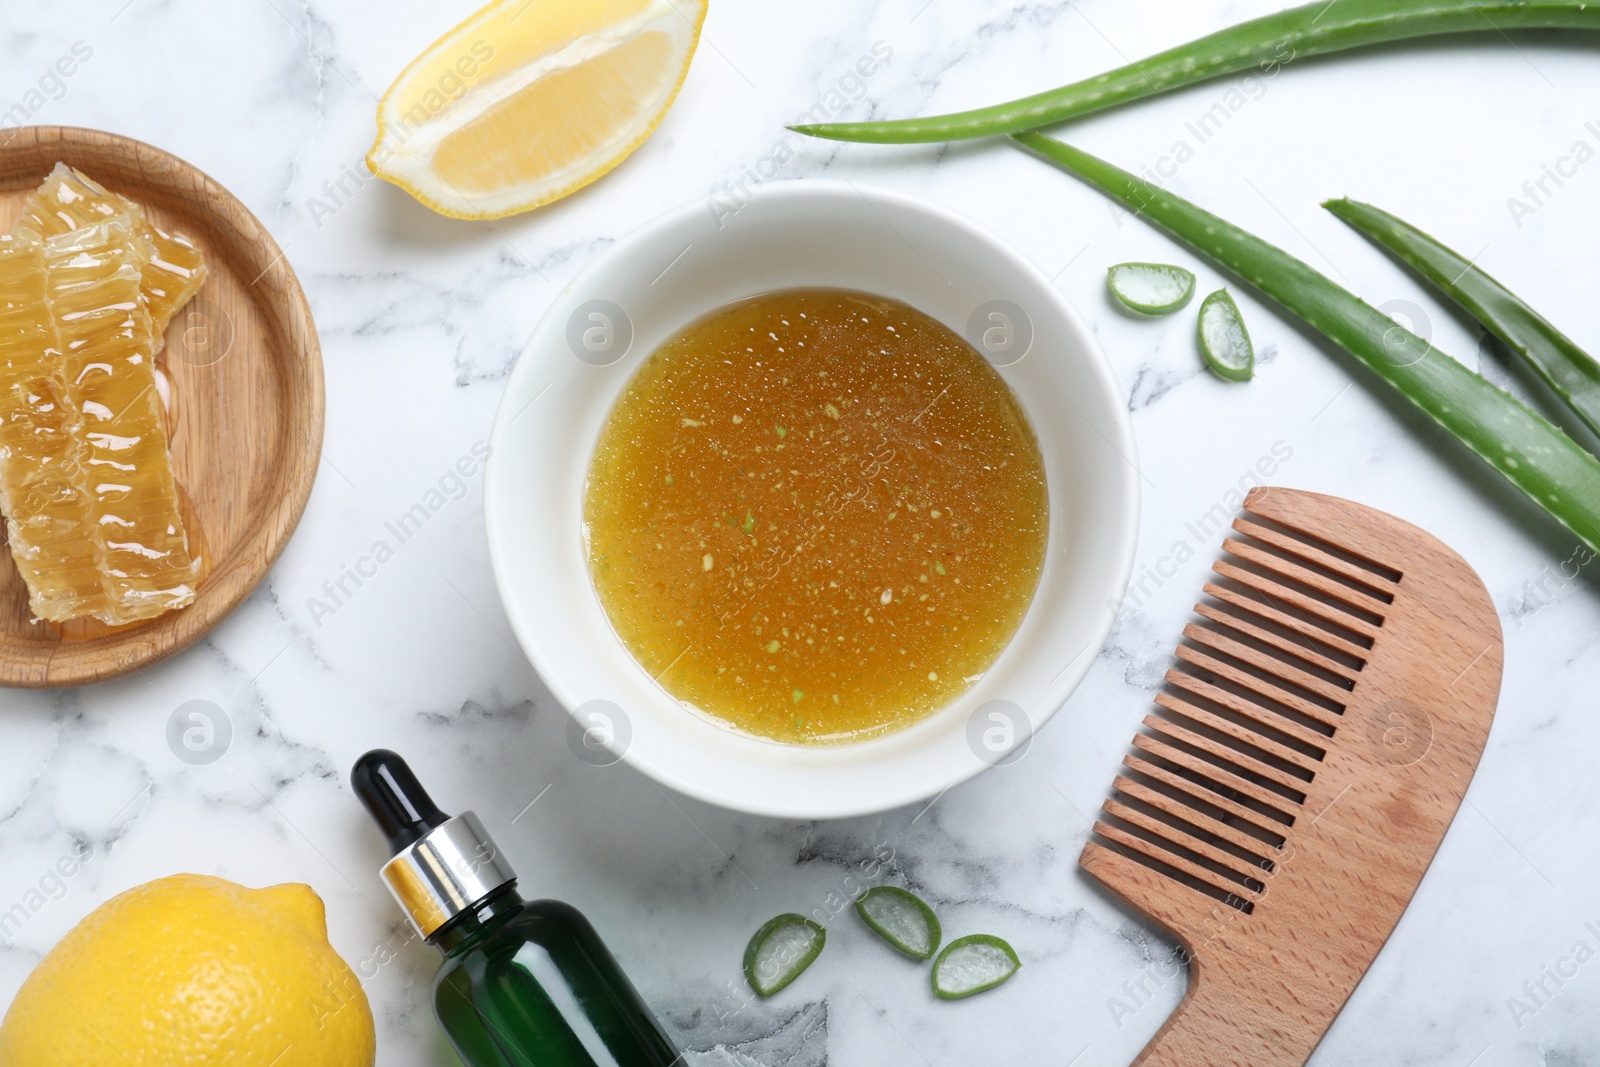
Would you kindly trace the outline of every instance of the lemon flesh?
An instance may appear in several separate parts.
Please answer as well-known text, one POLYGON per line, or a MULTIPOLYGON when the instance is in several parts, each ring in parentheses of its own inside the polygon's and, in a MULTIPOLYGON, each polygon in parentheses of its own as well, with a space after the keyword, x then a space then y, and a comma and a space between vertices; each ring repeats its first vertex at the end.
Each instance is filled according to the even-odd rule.
POLYGON ((235 1067, 372 1067, 375 1051, 374 1024, 368 1000, 356 976, 328 944, 322 900, 306 885, 287 884, 256 890, 206 875, 176 875, 133 888, 97 908, 57 944, 24 982, 0 1026, 0 1063, 8 1067, 165 1067, 181 1064, 211 1064, 235 1067))
POLYGON ((396 184, 439 213, 466 218, 494 218, 533 208, 577 190, 613 168, 642 143, 666 113, 685 77, 706 11, 703 0, 500 0, 485 7, 433 45, 401 74, 379 104, 377 140, 367 158, 373 173, 396 184))

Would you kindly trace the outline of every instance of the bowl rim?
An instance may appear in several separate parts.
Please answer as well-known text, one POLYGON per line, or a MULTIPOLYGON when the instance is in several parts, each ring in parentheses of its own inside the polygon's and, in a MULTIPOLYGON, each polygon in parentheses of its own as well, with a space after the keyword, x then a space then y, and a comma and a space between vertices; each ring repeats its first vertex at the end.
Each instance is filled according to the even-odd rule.
MULTIPOLYGON (((1078 311, 1031 260, 993 231, 954 209, 910 194, 865 183, 824 179, 793 179, 764 183, 740 207, 741 211, 756 200, 813 200, 824 206, 833 198, 847 197, 921 213, 966 241, 1008 261, 1010 267, 1032 282, 1081 341, 1077 355, 1100 394, 1098 408, 1111 415, 1111 426, 1095 428, 1129 462, 1115 466, 1122 512, 1102 519, 1113 532, 1114 558, 1106 588, 1108 609, 1088 630, 1088 644, 1052 685, 1060 695, 1035 717, 1031 716, 1034 734, 1056 715, 1082 682, 1109 636, 1132 572, 1137 547, 1141 501, 1137 447, 1130 416, 1109 360, 1078 311)), ((625 232, 581 269, 550 302, 516 360, 497 407, 485 466, 484 523, 496 588, 521 651, 572 722, 584 700, 569 687, 568 672, 544 653, 528 615, 532 609, 512 593, 508 574, 510 547, 501 519, 504 473, 509 465, 505 444, 511 421, 524 405, 517 404, 542 363, 539 352, 564 325, 556 321, 557 311, 596 293, 594 285, 614 260, 684 226, 707 210, 706 198, 700 197, 659 214, 625 232)), ((689 797, 730 810, 777 818, 845 818, 887 811, 939 795, 989 768, 978 760, 938 781, 907 781, 902 787, 877 789, 870 803, 836 803, 822 797, 802 810, 793 804, 730 796, 693 777, 682 775, 670 762, 651 759, 635 745, 627 745, 619 757, 648 778, 689 797)), ((717 309, 705 306, 686 322, 717 309)), ((632 371, 617 384, 618 393, 632 377, 632 371)), ((580 456, 586 465, 591 449, 584 448, 580 456)))

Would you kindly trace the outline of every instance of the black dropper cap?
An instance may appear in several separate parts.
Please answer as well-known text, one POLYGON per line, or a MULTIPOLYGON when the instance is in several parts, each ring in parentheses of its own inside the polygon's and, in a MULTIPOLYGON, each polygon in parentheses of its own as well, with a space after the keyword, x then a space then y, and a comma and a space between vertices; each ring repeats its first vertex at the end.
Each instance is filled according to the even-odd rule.
POLYGON ((354 791, 387 838, 392 855, 399 853, 450 818, 436 806, 402 757, 390 750, 376 749, 361 756, 351 771, 351 783, 354 791))

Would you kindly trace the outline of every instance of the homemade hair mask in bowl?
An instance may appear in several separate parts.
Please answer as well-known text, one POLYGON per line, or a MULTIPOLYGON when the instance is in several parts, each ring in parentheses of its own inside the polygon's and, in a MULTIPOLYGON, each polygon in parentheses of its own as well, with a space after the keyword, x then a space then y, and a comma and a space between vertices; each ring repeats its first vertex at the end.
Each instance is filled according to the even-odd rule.
POLYGON ((1017 629, 1036 587, 1045 552, 1048 512, 1042 455, 1020 406, 996 370, 959 335, 908 305, 846 290, 795 289, 757 296, 714 312, 661 346, 631 380, 602 430, 586 486, 584 519, 591 575, 618 636, 657 683, 686 705, 762 737, 791 742, 858 741, 911 724, 955 698, 988 669, 1017 629))
MULTIPOLYGON (((545 316, 506 387, 493 436, 485 500, 495 577, 518 640, 552 692, 573 715, 574 752, 594 763, 621 758, 663 784, 712 803, 756 813, 805 818, 838 817, 891 808, 927 797, 1026 749, 1034 732, 1061 706, 1103 645, 1132 560, 1137 525, 1137 471, 1124 401, 1091 337, 1047 281, 1019 255, 972 223, 932 205, 880 190, 823 182, 770 183, 734 213, 697 201, 618 240, 570 285, 545 316), (1011 540, 999 539, 999 526, 970 525, 1015 554, 1016 621, 1003 619, 982 666, 954 681, 934 664, 887 668, 905 656, 960 660, 960 641, 872 644, 976 563, 937 525, 999 485, 970 483, 942 501, 922 468, 895 453, 865 467, 882 495, 871 514, 895 530, 896 540, 868 539, 861 515, 828 549, 861 559, 836 561, 856 581, 859 623, 816 631, 746 618, 744 630, 720 618, 698 620, 704 641, 742 641, 738 659, 821 677, 805 655, 824 640, 871 635, 857 677, 788 686, 782 719, 770 702, 777 683, 762 687, 765 725, 703 696, 687 707, 663 657, 695 579, 718 575, 741 584, 771 547, 793 548, 817 538, 813 525, 785 515, 783 493, 793 506, 857 492, 867 478, 772 488, 779 477, 824 478, 830 458, 867 454, 858 440, 824 451, 837 432, 868 434, 924 395, 920 388, 891 388, 896 372, 952 372, 919 363, 930 337, 965 342, 988 363, 965 384, 1001 386, 988 413, 949 424, 967 444, 1011 405, 1015 416, 1007 441, 995 446, 1022 459, 1029 441, 1046 485, 1024 494, 1022 515, 1045 513, 1043 564, 1027 567, 1026 519, 1011 540), (929 333, 892 350, 901 358, 840 366, 836 397, 819 378, 790 394, 805 411, 756 431, 756 378, 728 382, 723 396, 699 380, 701 412, 675 411, 636 423, 633 444, 610 443, 604 432, 614 412, 625 417, 646 360, 709 315, 755 298, 843 291, 875 307, 863 311, 929 333), (628 531, 583 529, 591 463, 619 489, 671 510, 662 491, 677 482, 712 476, 726 496, 744 474, 773 480, 668 539, 641 542, 632 530, 631 551, 663 554, 635 565, 634 583, 666 583, 673 613, 648 652, 591 576, 590 548, 623 548, 628 531), (771 462, 811 434, 808 468, 771 462), (872 573, 874 546, 893 550, 898 576, 872 573), (752 570, 723 573, 717 556, 742 554, 752 570), (659 445, 679 449, 682 467, 650 454, 659 445), (743 389, 753 409, 748 423, 731 393, 743 389), (874 676, 893 692, 872 707, 874 676), (815 713, 862 711, 864 723, 815 713), (917 554, 926 541, 952 557, 917 554)), ((786 587, 789 595, 816 585, 825 568, 813 568, 786 587)), ((983 601, 946 601, 946 626, 983 601)))

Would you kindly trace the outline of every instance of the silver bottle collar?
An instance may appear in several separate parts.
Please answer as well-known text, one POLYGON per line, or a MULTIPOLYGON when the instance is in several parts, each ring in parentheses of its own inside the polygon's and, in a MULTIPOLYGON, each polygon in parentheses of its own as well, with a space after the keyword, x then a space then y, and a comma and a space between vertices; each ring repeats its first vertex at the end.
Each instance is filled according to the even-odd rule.
POLYGON ((425 939, 452 919, 516 877, 475 814, 469 810, 447 820, 395 855, 380 871, 391 892, 425 939))

